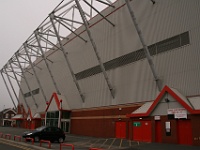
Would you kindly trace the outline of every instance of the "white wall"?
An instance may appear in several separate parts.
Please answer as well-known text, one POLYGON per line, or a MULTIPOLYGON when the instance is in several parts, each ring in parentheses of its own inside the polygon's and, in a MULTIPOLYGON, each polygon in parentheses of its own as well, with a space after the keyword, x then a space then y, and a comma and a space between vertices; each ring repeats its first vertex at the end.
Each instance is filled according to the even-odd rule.
MULTIPOLYGON (((158 55, 153 57, 155 68, 162 82, 162 86, 166 85, 177 88, 185 95, 198 95, 200 85, 199 50, 200 20, 199 16, 200 12, 200 0, 162 0, 156 1, 156 5, 152 5, 151 1, 143 0, 134 0, 130 2, 133 9, 147 45, 150 45, 163 40, 182 33, 188 31, 190 35, 190 44, 158 55)), ((66 99, 71 109, 86 108, 138 102, 143 101, 154 100, 159 92, 156 87, 154 79, 146 59, 121 67, 107 71, 109 79, 115 91, 115 99, 112 98, 104 77, 102 73, 78 81, 85 98, 85 103, 83 104, 72 78, 63 56, 61 52, 56 52, 48 57, 54 64, 49 63, 55 79, 62 94, 66 99)), ((105 62, 139 49, 142 47, 126 6, 123 6, 124 1, 119 0, 115 5, 120 8, 107 17, 117 26, 113 27, 104 20, 96 24, 90 28, 93 37, 96 43, 99 54, 103 62, 105 62)), ((77 37, 73 40, 64 46, 67 53, 74 72, 74 74, 94 66, 99 65, 90 42, 85 43, 77 37)), ((37 70, 41 83, 46 95, 49 99, 55 90, 47 69, 43 63, 37 64, 42 67, 42 70, 37 70)), ((36 99, 40 107, 38 111, 44 110, 46 106, 40 92, 36 99)), ((32 90, 39 87, 34 77, 27 74, 32 90)), ((95 22, 101 16, 97 16, 91 20, 91 24, 95 22)), ((109 8, 102 13, 112 12, 114 8, 109 8)), ((22 78, 22 88, 28 91, 22 78)), ((31 107, 33 104, 31 96, 28 101, 31 107)), ((88 40, 86 32, 80 35, 88 40)), ((81 32, 84 28, 83 26, 76 31, 81 32)), ((68 37, 72 38, 74 35, 72 34, 68 37)))

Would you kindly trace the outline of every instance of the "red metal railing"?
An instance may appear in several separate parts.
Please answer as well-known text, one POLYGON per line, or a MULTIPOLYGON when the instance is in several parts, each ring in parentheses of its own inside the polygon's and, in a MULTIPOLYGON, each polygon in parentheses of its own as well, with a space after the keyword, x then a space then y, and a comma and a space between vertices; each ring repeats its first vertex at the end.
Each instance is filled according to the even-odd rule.
POLYGON ((2 138, 3 137, 3 133, 1 131, 0 133, 0 137, 2 138))
POLYGON ((4 138, 7 139, 7 136, 10 140, 11 138, 11 134, 6 134, 5 133, 4 138))
POLYGON ((32 145, 34 145, 34 139, 32 138, 25 138, 25 142, 27 142, 27 140, 31 140, 32 141, 32 145))
POLYGON ((75 145, 71 144, 60 143, 60 150, 62 150, 62 147, 72 147, 72 150, 74 150, 74 146, 75 145))
POLYGON ((47 140, 40 140, 40 148, 42 145, 42 143, 48 143, 48 148, 51 148, 51 142, 47 140))
POLYGON ((14 142, 16 139, 20 139, 18 140, 21 141, 21 136, 14 135, 14 142))

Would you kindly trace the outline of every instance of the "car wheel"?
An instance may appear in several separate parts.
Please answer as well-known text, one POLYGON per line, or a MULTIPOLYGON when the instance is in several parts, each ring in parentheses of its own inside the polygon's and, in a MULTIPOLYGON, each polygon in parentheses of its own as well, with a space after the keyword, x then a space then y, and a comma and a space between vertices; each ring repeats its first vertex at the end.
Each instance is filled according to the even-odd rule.
POLYGON ((64 141, 64 140, 61 136, 58 140, 59 143, 63 143, 64 141))
POLYGON ((35 136, 34 139, 35 142, 39 142, 39 140, 40 140, 38 136, 35 136))

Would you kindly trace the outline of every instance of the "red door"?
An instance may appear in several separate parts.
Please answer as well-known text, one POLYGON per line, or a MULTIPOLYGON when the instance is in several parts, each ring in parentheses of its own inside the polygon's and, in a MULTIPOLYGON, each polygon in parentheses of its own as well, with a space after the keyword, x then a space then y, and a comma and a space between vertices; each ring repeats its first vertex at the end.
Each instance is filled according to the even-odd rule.
POLYGON ((115 124, 116 128, 116 138, 126 138, 126 122, 116 122, 116 126, 115 124))
POLYGON ((142 122, 140 121, 136 121, 138 122, 133 122, 133 140, 136 141, 143 141, 143 137, 141 136, 143 135, 142 131, 143 133, 142 128, 142 122))
POLYGON ((178 120, 177 124, 178 138, 178 142, 179 144, 188 145, 192 145, 192 131, 191 124, 190 120, 178 120))
POLYGON ((155 121, 155 142, 160 143, 162 142, 162 132, 161 121, 155 121))
POLYGON ((143 121, 143 125, 142 123, 143 129, 143 141, 146 142, 151 142, 152 138, 152 130, 151 121, 143 121))
POLYGON ((146 142, 151 142, 152 140, 152 130, 151 121, 135 121, 137 122, 133 122, 133 140, 137 141, 146 142))

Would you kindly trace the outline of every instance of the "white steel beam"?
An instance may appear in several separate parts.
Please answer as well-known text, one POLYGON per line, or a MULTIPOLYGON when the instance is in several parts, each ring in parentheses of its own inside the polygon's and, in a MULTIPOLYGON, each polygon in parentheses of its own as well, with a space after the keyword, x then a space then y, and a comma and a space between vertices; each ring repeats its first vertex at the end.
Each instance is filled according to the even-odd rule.
POLYGON ((13 104, 15 109, 17 109, 16 105, 10 91, 5 79, 3 75, 2 70, 1 73, 4 83, 6 86, 8 92, 13 104))
POLYGON ((7 78, 11 87, 16 99, 17 99, 19 105, 20 101, 19 103, 19 98, 18 98, 12 83, 10 78, 5 68, 4 71, 7 76, 7 78))
POLYGON ((52 81, 58 95, 59 94, 60 95, 61 94, 58 87, 56 82, 54 78, 51 70, 47 61, 46 55, 45 54, 42 49, 39 38, 39 34, 37 30, 33 33, 35 33, 35 36, 37 40, 40 52, 42 53, 42 57, 46 65, 48 71, 52 80, 52 81))
POLYGON ((57 30, 53 20, 54 20, 54 14, 52 14, 54 13, 50 14, 50 20, 54 29, 54 31, 57 37, 58 42, 60 46, 60 48, 63 54, 69 69, 74 82, 81 98, 84 104, 85 100, 85 99, 80 87, 80 86, 74 74, 74 72, 71 66, 71 64, 68 58, 68 55, 65 51, 64 46, 63 46, 57 30))
POLYGON ((138 34, 140 40, 142 44, 145 54, 149 64, 151 70, 155 80, 158 90, 161 91, 160 79, 159 78, 155 69, 154 64, 152 60, 152 58, 150 54, 149 50, 144 40, 141 29, 139 27, 138 23, 137 23, 135 15, 130 5, 129 0, 125 0, 128 10, 131 16, 131 18, 138 34))
POLYGON ((30 93, 32 98, 34 102, 36 107, 38 108, 38 103, 37 105, 36 100, 33 94, 27 79, 25 75, 25 73, 22 67, 18 57, 18 53, 15 53, 15 55, 19 65, 20 70, 21 69, 23 77, 24 77, 24 80, 30 93))
POLYGON ((26 99, 23 91, 18 80, 13 68, 12 63, 11 65, 11 60, 8 62, 12 70, 14 76, 16 80, 17 84, 19 87, 19 89, 21 93, 25 103, 27 107, 28 109, 29 107, 29 106, 27 102, 27 99, 26 99))
POLYGON ((115 95, 114 97, 114 91, 113 87, 112 87, 107 74, 104 66, 99 55, 99 53, 98 53, 96 44, 92 37, 92 35, 89 28, 89 25, 85 16, 83 12, 83 10, 78 0, 75 0, 77 6, 80 13, 82 19, 84 23, 85 28, 91 43, 94 51, 98 60, 100 66, 103 73, 105 79, 109 88, 111 94, 114 99, 115 95))
POLYGON ((45 94, 44 95, 44 91, 42 87, 38 76, 35 69, 30 57, 28 53, 27 45, 26 41, 24 44, 24 48, 27 56, 29 60, 29 62, 34 73, 34 75, 38 84, 42 94, 46 104, 47 100, 48 101, 45 94))

